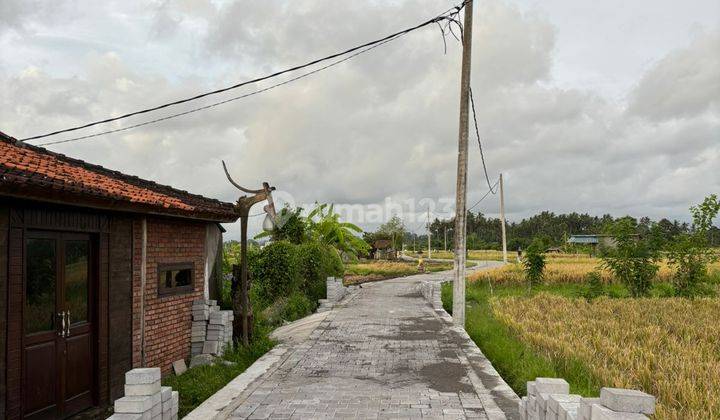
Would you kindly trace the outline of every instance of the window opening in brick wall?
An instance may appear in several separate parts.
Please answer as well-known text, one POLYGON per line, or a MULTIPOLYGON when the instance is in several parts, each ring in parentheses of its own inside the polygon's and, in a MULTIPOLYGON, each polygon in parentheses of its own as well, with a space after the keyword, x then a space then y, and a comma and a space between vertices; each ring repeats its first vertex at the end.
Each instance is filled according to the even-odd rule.
POLYGON ((177 263, 175 264, 158 264, 158 294, 161 295, 186 293, 194 291, 194 263, 177 263))

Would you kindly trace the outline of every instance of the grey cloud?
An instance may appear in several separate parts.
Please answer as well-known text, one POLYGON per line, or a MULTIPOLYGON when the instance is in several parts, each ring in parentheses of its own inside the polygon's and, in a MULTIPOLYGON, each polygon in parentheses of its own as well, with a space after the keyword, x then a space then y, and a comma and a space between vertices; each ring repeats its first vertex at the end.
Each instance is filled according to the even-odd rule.
MULTIPOLYGON (((88 141, 55 146, 55 150, 175 186, 230 201, 237 197, 222 175, 220 160, 225 158, 238 182, 254 186, 267 179, 300 202, 379 203, 386 197, 454 197, 458 122, 459 46, 451 40, 444 56, 438 30, 429 27, 327 71, 254 97, 162 123, 88 141)), ((685 50, 671 53, 648 71, 631 97, 631 106, 607 100, 593 91, 558 87, 552 76, 556 29, 543 19, 498 0, 490 0, 475 17, 473 77, 479 120, 491 178, 504 171, 508 193, 508 209, 514 218, 543 210, 629 213, 673 217, 685 216, 689 204, 720 188, 720 114, 700 82, 708 79, 713 63, 706 38, 699 38, 685 50), (683 83, 683 92, 660 77, 676 67, 691 69, 693 83, 683 83), (681 63, 696 60, 696 68, 681 63)), ((271 7, 261 2, 236 2, 220 6, 201 1, 171 2, 146 12, 164 29, 148 34, 184 67, 191 65, 199 77, 185 78, 182 72, 160 75, 148 71, 123 49, 112 53, 88 53, 81 63, 83 72, 74 77, 53 75, 50 64, 1 78, 0 128, 18 136, 54 129, 182 97, 340 49, 398 29, 445 9, 447 3, 402 1, 391 5, 307 0, 271 7), (173 48, 186 40, 188 28, 197 28, 194 53, 186 57, 172 55, 173 48)), ((469 187, 471 204, 486 191, 477 147, 471 130, 469 187)), ((158 117, 267 86, 263 84, 157 114, 158 117)), ((491 198, 477 208, 484 212, 497 213, 497 204, 491 198)), ((126 123, 143 122, 144 116, 126 123)))
POLYGON ((645 74, 631 95, 629 110, 631 114, 642 116, 656 121, 691 116, 712 108, 716 114, 720 105, 720 46, 720 33, 701 35, 687 48, 676 51, 661 60, 645 74))

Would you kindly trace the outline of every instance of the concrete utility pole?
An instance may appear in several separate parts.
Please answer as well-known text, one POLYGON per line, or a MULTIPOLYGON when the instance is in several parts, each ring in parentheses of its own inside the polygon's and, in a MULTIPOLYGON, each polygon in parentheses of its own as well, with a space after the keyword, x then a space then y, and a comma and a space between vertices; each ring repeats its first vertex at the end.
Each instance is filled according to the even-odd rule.
POLYGON ((501 172, 499 180, 500 198, 500 213, 501 223, 502 239, 503 261, 507 264, 507 255, 506 232, 506 225, 504 205, 504 197, 503 176, 501 172))
POLYGON ((465 320, 465 275, 466 253, 466 205, 468 152, 469 106, 469 97, 471 69, 472 26, 473 14, 473 0, 465 3, 464 17, 463 48, 461 78, 458 155, 456 198, 455 239, 453 297, 453 323, 464 328, 465 320))
POLYGON ((428 259, 432 258, 431 257, 431 242, 430 223, 430 212, 429 207, 428 205, 427 216, 427 227, 428 247, 428 259))
POLYGON ((444 251, 447 251, 447 226, 444 226, 444 251))

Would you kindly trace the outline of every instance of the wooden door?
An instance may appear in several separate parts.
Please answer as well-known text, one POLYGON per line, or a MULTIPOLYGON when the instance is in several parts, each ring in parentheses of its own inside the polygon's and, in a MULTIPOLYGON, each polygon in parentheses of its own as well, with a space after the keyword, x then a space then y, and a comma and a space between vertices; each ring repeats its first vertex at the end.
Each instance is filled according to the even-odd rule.
POLYGON ((68 417, 94 405, 95 393, 95 314, 94 295, 96 282, 93 244, 90 235, 28 231, 25 242, 25 305, 23 313, 24 334, 23 355, 23 385, 24 413, 26 418, 51 419, 68 417))

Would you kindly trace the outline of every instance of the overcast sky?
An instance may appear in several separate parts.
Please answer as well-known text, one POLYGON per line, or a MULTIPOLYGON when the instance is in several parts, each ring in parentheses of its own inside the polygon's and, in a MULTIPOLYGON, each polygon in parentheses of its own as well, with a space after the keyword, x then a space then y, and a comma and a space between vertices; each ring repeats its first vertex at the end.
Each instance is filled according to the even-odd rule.
MULTIPOLYGON (((543 210, 688 219, 688 207, 708 194, 720 192, 720 3, 716 0, 534 0, 485 0, 475 2, 472 81, 490 177, 505 173, 508 216, 516 220, 543 210)), ((237 182, 256 188, 265 179, 299 203, 326 202, 367 205, 392 200, 452 198, 455 194, 460 48, 450 37, 446 55, 438 28, 427 27, 329 70, 256 96, 178 119, 102 137, 48 148, 71 156, 215 198, 233 202, 238 193, 225 181, 219 160, 226 159, 237 182)), ((95 120, 222 87, 332 53, 424 21, 455 4, 446 0, 353 1, 321 0, 263 1, 76 1, 0 0, 0 130, 20 138, 95 120)), ((469 203, 474 203, 486 191, 477 144, 470 138, 469 203)), ((160 117, 265 87, 266 83, 157 113, 160 117)), ((81 132, 85 134, 147 121, 147 115, 81 132)), ((488 198, 475 209, 491 215, 497 214, 497 198, 488 198)), ((237 236, 237 226, 231 226, 229 236, 237 236)), ((261 218, 250 224, 255 231, 261 218)))

